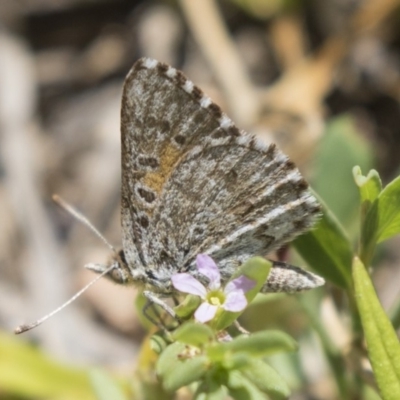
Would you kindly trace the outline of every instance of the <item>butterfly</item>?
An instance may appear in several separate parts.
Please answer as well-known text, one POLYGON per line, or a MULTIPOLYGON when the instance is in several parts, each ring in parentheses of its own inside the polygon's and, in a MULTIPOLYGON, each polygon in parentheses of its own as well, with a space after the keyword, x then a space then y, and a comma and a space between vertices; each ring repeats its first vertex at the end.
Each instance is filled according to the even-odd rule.
MULTIPOLYGON (((238 129, 222 110, 181 72, 168 65, 149 58, 142 58, 134 64, 124 83, 121 111, 122 183, 121 204, 122 236, 122 248, 107 265, 89 264, 88 268, 100 273, 107 271, 107 276, 116 282, 123 284, 137 283, 143 287, 145 295, 150 301, 165 307, 161 298, 173 295, 174 290, 170 277, 178 273, 198 274, 195 263, 196 256, 201 253, 211 256, 218 265, 223 282, 229 280, 243 262, 255 255, 266 255, 312 227, 320 213, 320 206, 315 198, 308 190, 308 185, 293 162, 273 144, 266 144, 259 139, 238 129)), ((321 277, 281 262, 274 262, 270 274, 261 292, 295 292, 319 286, 324 282, 321 277)))
MULTIPOLYGON (((53 196, 54 201, 87 226, 109 246, 114 254, 107 265, 90 263, 85 267, 101 274, 61 306, 33 323, 19 325, 14 332, 18 335, 39 325, 67 306, 104 275, 119 284, 140 284, 149 305, 157 304, 175 318, 175 312, 162 298, 176 295, 171 279, 178 274, 189 274, 200 281, 205 280, 196 267, 196 257, 200 255, 212 258, 219 265, 218 279, 225 283, 233 277, 242 263, 253 256, 266 254, 281 247, 300 234, 312 227, 320 213, 320 206, 315 198, 308 190, 308 185, 292 161, 273 144, 266 144, 236 127, 217 105, 179 71, 169 65, 144 57, 136 62, 126 78, 123 90, 121 111, 122 183, 121 200, 122 250, 116 251, 87 219, 58 196, 53 196)), ((324 282, 323 278, 297 267, 275 261, 261 292, 297 292, 321 286, 324 282)))

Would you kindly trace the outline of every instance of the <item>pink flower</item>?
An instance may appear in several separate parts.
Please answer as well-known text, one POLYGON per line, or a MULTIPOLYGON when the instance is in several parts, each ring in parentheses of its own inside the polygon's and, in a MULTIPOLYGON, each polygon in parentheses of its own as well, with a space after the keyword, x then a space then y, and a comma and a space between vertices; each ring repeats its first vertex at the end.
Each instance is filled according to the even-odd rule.
POLYGON ((223 290, 221 290, 221 279, 219 270, 212 258, 205 254, 199 254, 196 259, 198 271, 209 279, 208 289, 200 282, 188 273, 180 273, 176 274, 171 277, 172 283, 175 288, 181 292, 199 296, 203 301, 194 314, 196 321, 203 323, 208 322, 214 318, 219 308, 232 312, 240 312, 247 306, 247 300, 244 294, 252 289, 256 283, 243 275, 233 280, 227 284, 223 290))

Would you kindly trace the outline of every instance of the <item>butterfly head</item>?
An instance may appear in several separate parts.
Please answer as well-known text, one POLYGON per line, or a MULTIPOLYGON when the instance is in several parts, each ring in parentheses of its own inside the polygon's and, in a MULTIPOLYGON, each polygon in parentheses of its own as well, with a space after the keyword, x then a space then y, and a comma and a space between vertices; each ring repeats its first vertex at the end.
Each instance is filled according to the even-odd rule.
POLYGON ((84 266, 86 268, 100 274, 105 273, 108 269, 108 271, 105 275, 106 277, 116 283, 125 285, 133 282, 131 274, 129 273, 129 269, 125 259, 124 253, 122 249, 119 252, 112 256, 112 257, 106 265, 93 263, 90 263, 84 266))

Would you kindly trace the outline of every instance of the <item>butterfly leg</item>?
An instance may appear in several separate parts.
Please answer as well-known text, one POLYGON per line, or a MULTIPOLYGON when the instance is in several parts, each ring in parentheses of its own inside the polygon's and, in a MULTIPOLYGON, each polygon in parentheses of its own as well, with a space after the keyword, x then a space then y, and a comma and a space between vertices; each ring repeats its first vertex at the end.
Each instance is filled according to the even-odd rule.
POLYGON ((239 332, 245 335, 249 335, 251 333, 248 331, 236 320, 234 323, 234 325, 239 332))
MULTIPOLYGON (((176 312, 154 293, 150 291, 143 291, 143 295, 145 296, 148 301, 148 302, 145 307, 146 311, 148 309, 151 304, 155 304, 159 306, 172 317, 172 318, 177 319, 176 312)), ((146 316, 148 317, 147 313, 146 316)))
POLYGON ((175 306, 178 306, 179 305, 179 301, 177 297, 176 296, 172 296, 172 300, 173 300, 175 306))
POLYGON ((142 310, 143 314, 149 321, 160 329, 165 331, 165 325, 163 321, 162 320, 157 308, 156 308, 154 303, 147 299, 147 301, 142 310), (156 317, 156 319, 154 319, 152 315, 149 312, 150 307, 152 310, 156 317))

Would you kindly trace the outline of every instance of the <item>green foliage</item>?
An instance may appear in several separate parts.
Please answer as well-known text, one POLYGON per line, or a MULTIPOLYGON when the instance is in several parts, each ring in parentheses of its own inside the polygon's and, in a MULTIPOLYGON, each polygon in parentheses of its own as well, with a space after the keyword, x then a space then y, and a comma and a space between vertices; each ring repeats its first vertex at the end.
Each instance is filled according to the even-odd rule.
POLYGON ((200 346, 205 344, 215 339, 215 335, 213 331, 210 327, 206 325, 193 323, 190 322, 183 325, 176 330, 173 334, 173 339, 183 343, 195 346, 200 346))
POLYGON ((348 288, 351 284, 351 264, 353 252, 350 242, 342 227, 334 215, 321 201, 323 208, 323 213, 320 220, 312 230, 302 235, 295 240, 293 244, 296 249, 303 258, 312 268, 323 276, 328 280, 343 288, 348 288))
POLYGON ((280 352, 296 351, 297 346, 293 339, 284 333, 276 331, 261 331, 250 336, 244 335, 239 336, 228 342, 220 342, 205 325, 186 323, 173 335, 180 340, 173 343, 162 353, 157 364, 157 374, 161 377, 165 390, 174 391, 181 387, 195 382, 199 382, 198 397, 202 393, 217 398, 225 392, 218 389, 221 385, 225 386, 230 394, 238 399, 251 394, 259 396, 250 398, 263 398, 263 392, 277 399, 282 399, 288 396, 289 390, 286 384, 277 372, 264 361, 262 357, 280 352), (193 340, 194 336, 198 340, 193 340))
MULTIPOLYGON (((394 329, 380 304, 364 265, 370 266, 377 244, 400 233, 400 176, 383 188, 379 174, 373 169, 366 176, 362 175, 361 167, 357 166, 353 168, 353 177, 359 192, 359 205, 360 225, 358 244, 356 251, 352 250, 352 244, 344 230, 328 207, 323 203, 323 217, 314 229, 294 241, 295 248, 308 263, 329 281, 344 289, 350 303, 355 299, 355 308, 351 310, 354 323, 354 336, 365 335, 369 356, 378 386, 383 399, 400 399, 400 347, 394 329), (360 319, 362 326, 358 328, 360 319)), ((335 348, 324 328, 311 312, 310 316, 323 344, 327 359, 331 364, 342 398, 346 398, 352 390, 359 391, 361 388, 355 389, 345 376, 345 362, 335 348)), ((327 183, 326 192, 330 184, 336 190, 334 182, 337 171, 332 171, 332 176, 325 177, 327 183)), ((393 317, 400 321, 399 306, 393 317)), ((335 142, 330 144, 335 148, 335 142)), ((338 154, 338 150, 331 150, 338 154)))
POLYGON ((156 371, 158 375, 162 378, 162 382, 165 389, 172 392, 183 386, 185 386, 197 381, 205 375, 209 366, 209 361, 207 357, 199 352, 197 348, 187 346, 183 343, 179 342, 175 342, 168 346, 161 355, 158 361, 156 371))
POLYGON ((149 340, 151 350, 155 352, 157 354, 161 354, 162 351, 168 346, 169 342, 165 336, 166 335, 162 335, 159 333, 155 333, 157 334, 152 335, 150 339, 149 340))
MULTIPOLYGON (((275 399, 285 399, 289 393, 288 386, 276 371, 264 361, 262 357, 281 352, 289 352, 297 350, 297 345, 293 339, 285 333, 277 331, 263 331, 250 335, 243 335, 233 338, 221 329, 231 325, 241 313, 234 313, 223 311, 207 325, 200 324, 188 321, 175 330, 171 335, 173 343, 166 347, 162 352, 157 363, 156 370, 165 390, 173 392, 182 387, 197 383, 195 399, 223 399, 227 393, 237 399, 264 399, 266 393, 275 399)), ((265 282, 271 267, 271 263, 259 257, 247 261, 233 278, 243 275, 256 282, 256 286, 245 294, 249 304, 258 293, 265 282)))
MULTIPOLYGON (((353 235, 354 216, 359 205, 359 194, 352 178, 351 172, 354 165, 358 164, 365 168, 370 168, 372 164, 372 152, 370 146, 361 138, 351 117, 343 116, 333 120, 327 127, 327 133, 323 137, 315 165, 315 172, 313 182, 313 186, 323 207, 321 219, 313 229, 297 238, 293 243, 294 247, 306 262, 316 271, 329 281, 346 290, 352 286, 351 268, 353 255, 352 239, 353 235), (344 226, 350 231, 345 232, 344 226), (340 163, 338 159, 340 155, 340 163)), ((373 185, 379 188, 376 176, 373 172, 368 179, 369 184, 364 187, 364 196, 373 196, 373 185)), ((359 183, 363 180, 359 172, 357 172, 359 183)), ((361 171, 359 166, 357 171, 361 171)))
POLYGON ((355 166, 353 169, 353 176, 357 186, 359 187, 360 199, 362 210, 364 216, 369 210, 371 206, 377 198, 380 193, 382 189, 382 183, 379 175, 376 170, 371 170, 367 176, 363 176, 361 170, 360 166, 355 166))
POLYGON ((185 297, 184 301, 183 301, 174 309, 178 317, 182 318, 180 319, 185 319, 191 316, 201 303, 201 299, 197 296, 191 295, 189 295, 185 297))
MULTIPOLYGON (((139 293, 136 298, 135 301, 135 305, 136 311, 142 325, 148 329, 151 329, 152 325, 148 318, 146 318, 143 312, 143 310, 147 303, 147 299, 145 297, 142 293, 139 293)), ((148 310, 152 316, 156 321, 157 317, 157 316, 153 314, 152 310, 150 309, 148 310)))
POLYGON ((82 369, 67 367, 60 364, 50 359, 44 355, 37 349, 9 335, 0 332, 0 386, 2 394, 8 394, 10 398, 44 398, 66 400, 71 399, 96 400, 91 384, 88 373, 82 369))
POLYGON ((297 346, 295 341, 291 337, 284 333, 279 331, 262 331, 253 334, 250 336, 240 336, 229 342, 219 344, 218 346, 213 348, 214 351, 217 347, 218 351, 211 353, 214 354, 218 354, 218 352, 229 353, 233 354, 243 352, 247 354, 248 356, 259 357, 267 356, 280 351, 288 352, 297 350, 297 346))
POLYGON ((383 399, 400 399, 400 345, 392 324, 386 315, 380 303, 364 265, 368 267, 372 261, 376 245, 400 232, 400 177, 391 182, 383 190, 379 175, 375 170, 370 171, 367 176, 363 176, 360 167, 355 167, 352 172, 360 193, 361 232, 358 252, 359 256, 354 258, 353 265, 354 294, 366 341, 369 355, 376 381, 383 399))
MULTIPOLYGON (((369 265, 372 259, 376 244, 388 239, 400 233, 400 176, 390 183, 382 190, 378 193, 372 202, 368 199, 362 203, 366 209, 361 231, 360 256, 365 265, 369 265)), ((367 186, 378 186, 378 188, 373 188, 376 192, 379 187, 377 182, 380 177, 376 177, 373 182, 367 186)), ((371 179, 361 187, 360 191, 371 179)))
POLYGON ((362 262, 356 257, 353 264, 353 276, 355 289, 355 296, 363 327, 368 348, 369 357, 374 371, 376 381, 380 390, 383 400, 393 400, 400 399, 400 346, 397 336, 378 299, 369 277, 362 262))
POLYGON ((278 400, 287 398, 290 394, 290 390, 288 386, 281 376, 276 372, 273 368, 263 361, 258 359, 252 359, 248 361, 248 365, 241 372, 247 379, 251 380, 258 389, 264 393, 268 393, 271 397, 278 400))
POLYGON ((124 393, 121 389, 121 387, 111 376, 106 374, 103 370, 95 369, 90 372, 90 379, 98 400, 107 400, 111 399, 116 400, 128 400, 129 398, 124 393))
POLYGON ((388 239, 400 233, 400 176, 386 186, 382 191, 372 206, 366 217, 366 222, 367 224, 369 214, 375 213, 377 216, 378 221, 376 237, 378 243, 388 239), (376 207, 376 212, 374 210, 376 207))

